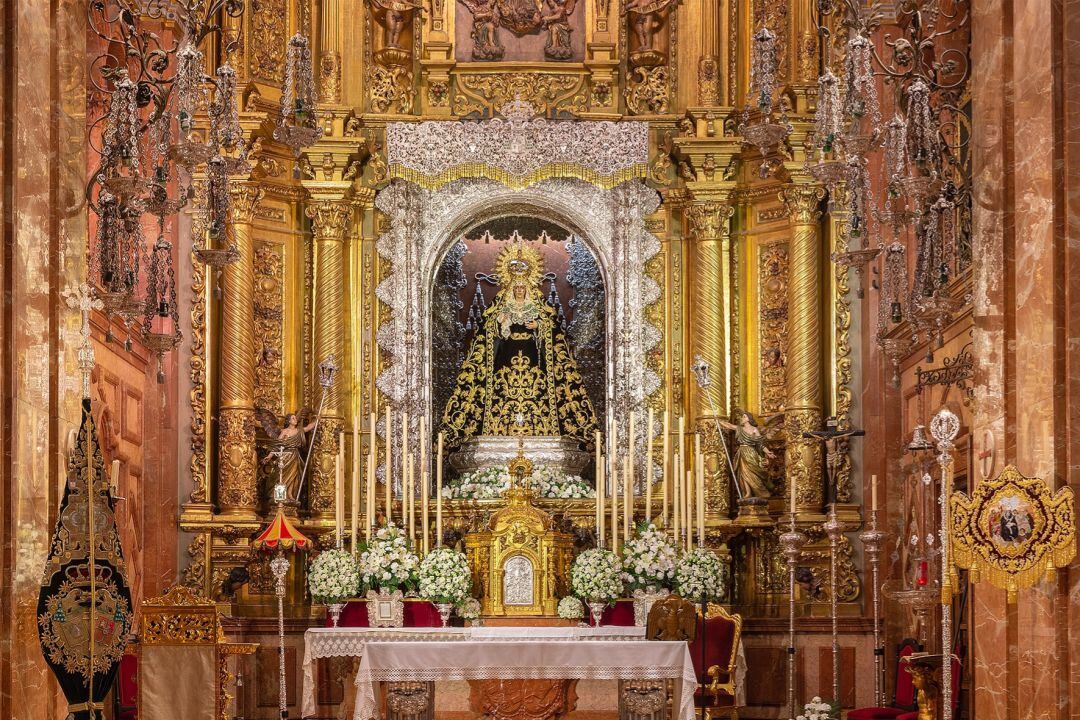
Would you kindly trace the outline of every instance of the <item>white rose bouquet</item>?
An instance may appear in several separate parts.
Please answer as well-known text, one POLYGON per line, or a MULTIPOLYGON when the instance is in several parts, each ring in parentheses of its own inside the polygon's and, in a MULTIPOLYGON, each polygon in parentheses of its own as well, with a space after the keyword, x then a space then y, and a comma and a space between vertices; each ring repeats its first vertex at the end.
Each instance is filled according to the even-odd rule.
POLYGON ((670 589, 674 583, 677 551, 674 545, 665 533, 658 531, 652 523, 639 525, 638 534, 624 544, 622 551, 622 579, 628 590, 642 590, 653 592, 663 589, 670 589))
POLYGON ((832 704, 825 702, 819 697, 815 696, 812 700, 804 705, 803 713, 797 716, 797 720, 832 720, 840 715, 837 710, 832 704))
POLYGON ((571 587, 575 595, 592 602, 611 602, 623 594, 623 583, 621 577, 621 565, 617 555, 610 550, 597 548, 584 551, 575 560, 571 569, 571 587))
POLYGON ((357 594, 359 587, 359 575, 357 565, 350 552, 339 549, 330 549, 322 552, 315 558, 308 572, 309 593, 316 602, 327 604, 339 603, 357 594))
POLYGON ((584 607, 580 599, 574 596, 565 596, 559 602, 557 608, 557 616, 563 619, 576 620, 581 620, 584 616, 584 607))
POLYGON ((417 573, 420 563, 419 558, 409 547, 403 530, 392 524, 379 528, 360 556, 360 579, 367 588, 375 590, 385 589, 391 591, 398 589, 405 591, 415 589, 417 582, 417 573))
POLYGON ((726 594, 724 570, 719 558, 711 550, 698 548, 690 552, 683 554, 676 565, 675 586, 676 593, 685 598, 697 601, 704 597, 708 600, 718 599, 726 594))
POLYGON ((485 468, 462 474, 456 482, 450 484, 447 488, 447 493, 450 499, 490 499, 500 497, 510 487, 511 477, 505 468, 485 468))
POLYGON ((482 608, 479 600, 472 597, 468 597, 457 606, 458 615, 463 619, 469 621, 479 619, 482 608))
POLYGON ((538 466, 534 471, 531 477, 531 481, 539 496, 545 498, 571 499, 595 498, 595 490, 579 476, 563 473, 544 466, 538 466))
POLYGON ((459 604, 467 597, 471 588, 471 575, 465 554, 450 548, 435 548, 420 562, 419 575, 419 593, 421 597, 437 603, 459 604))

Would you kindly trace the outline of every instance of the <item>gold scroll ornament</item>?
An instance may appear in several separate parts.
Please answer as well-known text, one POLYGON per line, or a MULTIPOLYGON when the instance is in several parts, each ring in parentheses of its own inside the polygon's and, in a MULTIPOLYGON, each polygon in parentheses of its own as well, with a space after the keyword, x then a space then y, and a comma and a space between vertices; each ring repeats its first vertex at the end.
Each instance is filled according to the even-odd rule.
POLYGON ((985 577, 993 586, 1007 590, 1009 603, 1015 603, 1018 589, 1034 586, 1044 575, 1050 581, 1057 569, 1068 565, 1076 554, 1075 524, 1073 514, 1073 491, 1066 486, 1053 493, 1043 479, 1024 477, 1014 466, 1007 466, 997 478, 979 483, 970 497, 958 491, 951 495, 950 540, 954 565, 970 571, 970 580, 975 584, 985 577))

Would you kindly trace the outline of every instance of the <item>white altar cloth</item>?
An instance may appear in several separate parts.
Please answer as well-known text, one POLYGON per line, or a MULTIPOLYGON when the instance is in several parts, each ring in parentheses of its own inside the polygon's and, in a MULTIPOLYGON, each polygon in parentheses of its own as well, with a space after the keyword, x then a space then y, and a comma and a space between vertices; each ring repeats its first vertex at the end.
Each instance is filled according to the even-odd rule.
POLYGON ((679 641, 664 641, 592 639, 586 642, 567 642, 568 637, 525 638, 506 635, 501 639, 471 638, 466 649, 458 640, 412 641, 371 641, 365 645, 356 679, 357 693, 354 720, 372 720, 376 710, 375 684, 380 682, 519 679, 673 680, 677 720, 693 720, 696 679, 687 643, 679 641))
POLYGON ((526 626, 456 627, 375 628, 355 627, 329 628, 311 628, 306 631, 303 665, 303 682, 301 700, 301 717, 313 717, 317 711, 314 686, 314 673, 315 661, 321 658, 342 657, 362 657, 367 644, 373 642, 412 642, 484 640, 509 642, 523 639, 574 640, 627 640, 644 638, 645 628, 629 626, 571 627, 526 626))

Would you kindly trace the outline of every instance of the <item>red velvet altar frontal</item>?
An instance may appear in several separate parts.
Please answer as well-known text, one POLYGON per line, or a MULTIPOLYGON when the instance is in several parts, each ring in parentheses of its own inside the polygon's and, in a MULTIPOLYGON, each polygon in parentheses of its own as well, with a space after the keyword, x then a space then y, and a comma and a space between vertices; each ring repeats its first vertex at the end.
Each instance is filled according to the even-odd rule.
MULTIPOLYGON (((405 627, 441 627, 441 620, 434 604, 428 601, 407 598, 404 602, 403 619, 405 627)), ((634 626, 633 599, 624 599, 605 609, 602 618, 602 624, 610 626, 634 626)), ((339 621, 339 627, 368 627, 367 600, 357 599, 346 602, 339 621)), ((328 615, 324 625, 329 628, 332 624, 328 615)))
MULTIPOLYGON (((428 601, 413 599, 404 599, 403 620, 405 627, 440 627, 442 623, 438 612, 434 604, 428 601)), ((363 599, 346 601, 339 622, 339 627, 369 627, 367 608, 367 601, 363 599)), ((324 625, 329 628, 332 624, 328 615, 324 625)))

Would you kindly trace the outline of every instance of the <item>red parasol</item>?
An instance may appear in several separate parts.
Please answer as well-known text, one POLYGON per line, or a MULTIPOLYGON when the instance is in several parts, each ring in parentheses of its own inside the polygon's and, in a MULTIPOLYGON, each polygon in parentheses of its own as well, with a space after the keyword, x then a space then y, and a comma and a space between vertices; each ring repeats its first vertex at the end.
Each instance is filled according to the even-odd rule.
POLYGON ((283 507, 279 505, 273 518, 269 524, 252 542, 254 548, 262 550, 275 550, 280 548, 284 550, 301 549, 307 549, 312 542, 297 529, 285 514, 283 507))

